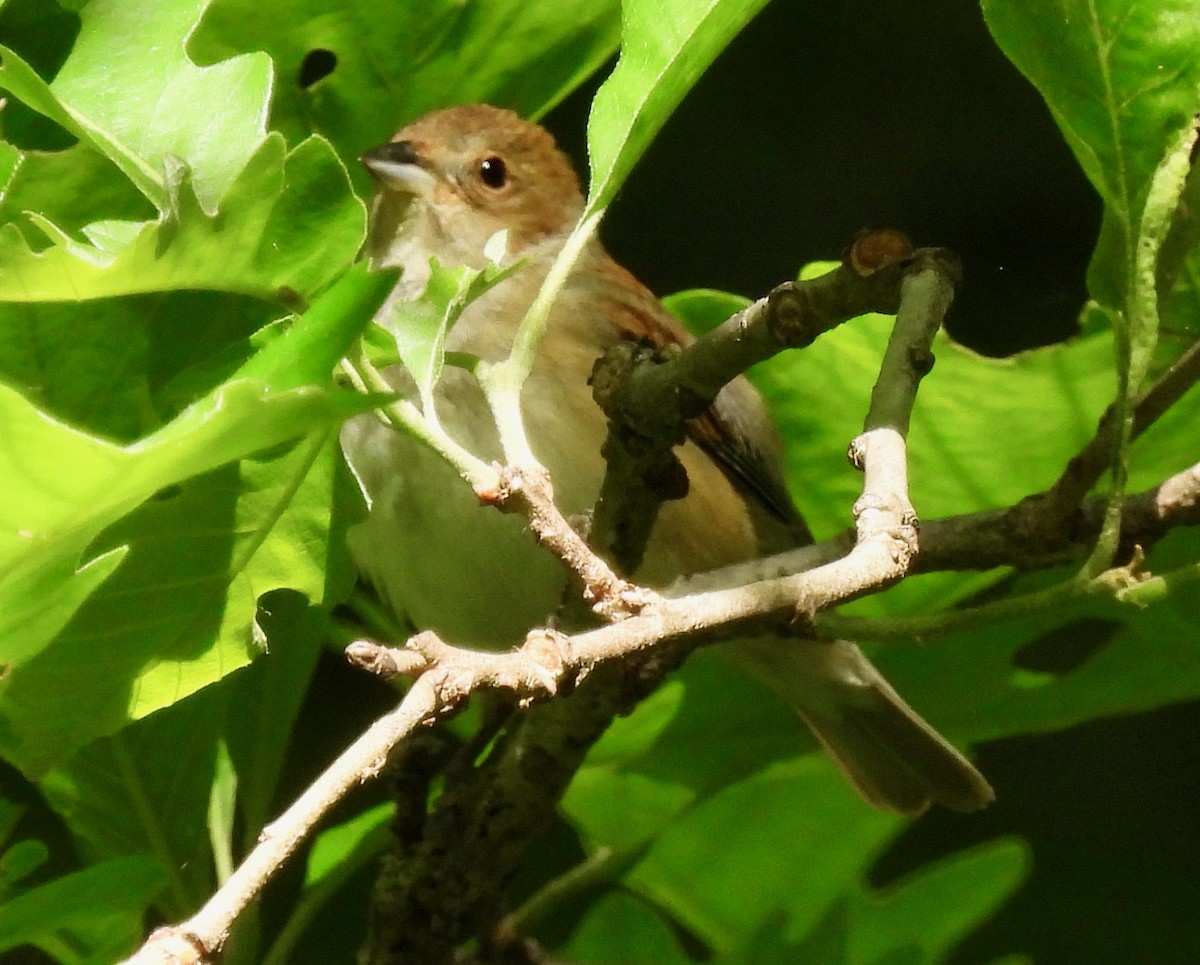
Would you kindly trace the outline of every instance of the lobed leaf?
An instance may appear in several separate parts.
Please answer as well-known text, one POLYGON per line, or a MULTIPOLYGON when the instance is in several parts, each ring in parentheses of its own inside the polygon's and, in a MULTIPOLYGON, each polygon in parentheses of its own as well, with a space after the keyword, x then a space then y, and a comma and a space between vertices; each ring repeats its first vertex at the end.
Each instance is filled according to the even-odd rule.
POLYGON ((358 0, 283 0, 267 5, 249 0, 213 0, 190 46, 195 55, 209 61, 260 49, 270 55, 280 78, 272 99, 272 126, 294 141, 316 132, 328 138, 343 156, 353 156, 386 139, 399 127, 433 108, 481 101, 508 107, 525 116, 539 117, 593 72, 616 50, 619 33, 618 0, 582 0, 568 4, 550 0, 493 0, 479 5, 440 0, 388 5, 382 17, 377 5, 358 0))
POLYGON ((81 242, 42 215, 32 219, 52 244, 36 251, 14 223, 0 225, 0 259, 8 266, 0 278, 0 301, 18 302, 93 299, 180 289, 202 289, 241 293, 272 301, 311 297, 332 282, 351 262, 365 233, 365 209, 350 191, 344 167, 326 142, 313 138, 289 152, 279 134, 270 135, 240 171, 221 200, 222 215, 205 213, 194 179, 185 176, 175 187, 172 210, 157 220, 140 222, 102 221, 85 225, 81 242))
POLYGON ((849 951, 852 961, 873 962, 893 961, 888 957, 906 949, 919 950, 918 962, 944 962, 956 943, 964 938, 1018 888, 1031 869, 1030 847, 1019 840, 1000 838, 967 851, 960 851, 922 868, 878 894, 859 889, 852 903, 849 951))
POLYGON ((81 10, 81 29, 69 56, 50 87, 55 99, 75 117, 85 119, 86 132, 100 131, 154 174, 156 185, 147 195, 164 212, 169 202, 169 158, 191 170, 196 198, 205 214, 215 215, 218 204, 264 141, 272 72, 271 60, 263 53, 245 54, 208 67, 197 67, 188 56, 184 45, 210 0, 94 0, 81 10))
POLYGON ((201 904, 213 888, 214 874, 207 821, 210 792, 216 772, 217 743, 230 694, 221 688, 209 688, 157 716, 139 721, 113 736, 97 740, 45 775, 39 784, 49 803, 62 818, 81 851, 93 862, 123 858, 153 859, 160 872, 159 887, 146 903, 168 918, 183 918, 201 904))

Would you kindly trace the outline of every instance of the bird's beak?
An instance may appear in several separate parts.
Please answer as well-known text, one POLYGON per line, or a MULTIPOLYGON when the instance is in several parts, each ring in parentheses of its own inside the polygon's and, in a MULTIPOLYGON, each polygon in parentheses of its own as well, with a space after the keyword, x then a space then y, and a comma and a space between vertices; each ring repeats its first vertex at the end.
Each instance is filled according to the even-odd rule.
POLYGON ((380 185, 385 188, 414 195, 426 195, 431 192, 435 182, 434 176, 427 168, 426 162, 420 157, 411 141, 402 140, 389 142, 367 151, 358 158, 380 185))

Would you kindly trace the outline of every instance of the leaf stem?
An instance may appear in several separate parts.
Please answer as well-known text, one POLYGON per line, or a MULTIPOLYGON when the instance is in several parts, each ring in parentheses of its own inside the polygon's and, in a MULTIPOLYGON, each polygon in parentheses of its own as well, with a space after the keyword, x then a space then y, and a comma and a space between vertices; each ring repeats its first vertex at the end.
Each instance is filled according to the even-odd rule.
POLYGON ((1024 619, 1037 612, 1048 612, 1096 598, 1124 605, 1143 606, 1162 595, 1160 581, 1166 577, 1143 577, 1136 573, 1133 566, 1109 568, 1094 576, 1077 574, 1051 587, 971 608, 933 614, 882 618, 852 617, 832 613, 816 615, 815 625, 821 636, 832 639, 852 638, 862 640, 908 642, 915 640, 923 642, 1013 619, 1024 619))
POLYGON ((499 478, 495 469, 472 454, 445 432, 438 423, 427 418, 418 406, 406 399, 396 398, 394 388, 360 351, 342 360, 340 368, 359 391, 388 395, 391 400, 381 404, 375 411, 383 423, 396 430, 405 432, 427 445, 455 468, 463 478, 477 490, 491 490, 496 488, 499 478))
POLYGON ((1159 256, 1179 207, 1191 167, 1191 154, 1198 137, 1197 119, 1193 116, 1185 128, 1179 132, 1152 176, 1138 228, 1138 235, 1131 252, 1125 311, 1116 314, 1118 393, 1114 404, 1115 428, 1112 449, 1112 479, 1104 521, 1099 538, 1082 571, 1084 577, 1096 576, 1111 564, 1117 548, 1121 526, 1121 510, 1128 474, 1128 450, 1134 434, 1135 403, 1146 376, 1157 340, 1160 321, 1158 308, 1159 292, 1157 282, 1159 256))
POLYGON ((527 439, 520 408, 520 397, 523 386, 531 371, 549 321, 550 310, 587 245, 592 239, 606 210, 600 209, 581 219, 564 243, 518 329, 509 356, 501 362, 480 367, 477 374, 495 418, 506 463, 528 467, 538 464, 527 439))

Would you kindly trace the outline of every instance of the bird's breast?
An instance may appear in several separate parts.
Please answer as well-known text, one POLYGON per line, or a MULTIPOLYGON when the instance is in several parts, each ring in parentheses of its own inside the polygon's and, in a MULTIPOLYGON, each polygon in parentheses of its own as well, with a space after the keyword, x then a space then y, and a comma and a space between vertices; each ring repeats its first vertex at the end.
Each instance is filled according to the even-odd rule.
MULTIPOLYGON (((561 601, 567 578, 559 563, 534 540, 523 520, 482 505, 453 469, 416 440, 382 426, 369 415, 349 420, 342 433, 343 451, 370 504, 369 517, 349 534, 351 553, 364 576, 416 628, 433 628, 457 643, 512 646, 529 627, 542 623, 561 601)), ((596 501, 606 469, 601 450, 607 428, 606 418, 592 398, 588 382, 594 361, 620 334, 593 311, 592 300, 569 291, 556 303, 534 367, 521 395, 525 430, 535 457, 551 471, 558 507, 569 517, 590 512, 596 501)), ((700 448, 689 442, 678 450, 691 483, 687 498, 664 505, 639 577, 652 585, 665 584, 677 576, 754 556, 757 539, 744 503, 720 468, 700 448)), ((504 358, 541 277, 522 287, 521 272, 472 304, 446 339, 447 350, 470 353, 490 363, 504 358)), ((495 424, 479 384, 467 371, 447 366, 436 393, 439 418, 445 430, 472 453, 487 461, 502 460, 495 424)), ((389 373, 398 391, 411 393, 412 381, 400 370, 389 373)))

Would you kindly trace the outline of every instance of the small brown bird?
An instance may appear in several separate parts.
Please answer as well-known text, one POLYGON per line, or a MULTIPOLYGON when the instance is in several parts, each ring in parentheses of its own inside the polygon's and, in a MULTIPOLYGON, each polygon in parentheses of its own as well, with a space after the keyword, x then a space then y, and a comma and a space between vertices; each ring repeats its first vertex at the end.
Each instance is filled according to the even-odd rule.
MULTIPOLYGON (((374 264, 403 269, 393 300, 419 296, 429 277, 431 255, 442 265, 486 266, 484 246, 498 231, 507 230, 507 261, 525 259, 524 267, 470 305, 449 336, 446 348, 497 361, 507 355, 517 327, 584 206, 577 177, 547 131, 505 110, 478 105, 436 111, 419 119, 361 158, 376 180, 366 252, 374 264)), ((350 550, 361 571, 395 611, 415 626, 433 628, 457 644, 510 647, 554 611, 566 581, 563 569, 517 519, 481 506, 449 466, 416 441, 360 416, 344 427, 342 445, 369 502, 369 518, 350 533, 350 550)), ((883 808, 916 814, 934 802, 964 812, 982 807, 994 798, 989 784, 965 758, 911 710, 853 644, 770 638, 740 642, 725 648, 797 709, 866 801, 883 808)), ((744 560, 803 542, 807 538, 783 479, 779 439, 759 395, 744 378, 729 384, 678 453, 691 483, 687 497, 664 505, 636 579, 660 587, 678 576, 744 560)), ((547 332, 521 401, 527 432, 536 457, 551 471, 560 508, 567 514, 585 513, 594 505, 605 469, 600 450, 607 424, 587 385, 593 363, 611 344, 630 337, 686 345, 690 337, 649 291, 594 241, 584 252, 553 308, 547 332)), ((496 433, 481 391, 468 371, 447 367, 436 394, 442 425, 464 446, 486 460, 501 457, 496 433)), ((411 391, 412 381, 400 370, 388 374, 400 391, 411 391)))

